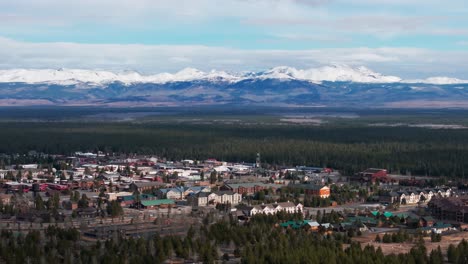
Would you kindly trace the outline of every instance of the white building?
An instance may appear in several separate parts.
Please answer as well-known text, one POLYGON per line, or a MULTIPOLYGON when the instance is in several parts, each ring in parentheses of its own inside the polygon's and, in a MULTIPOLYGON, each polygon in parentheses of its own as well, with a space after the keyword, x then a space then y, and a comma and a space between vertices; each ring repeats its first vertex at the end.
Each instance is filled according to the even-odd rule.
POLYGON ((223 191, 221 192, 211 192, 213 193, 205 192, 199 192, 198 194, 194 194, 187 197, 188 204, 192 206, 203 206, 221 204, 228 204, 235 205, 239 204, 242 200, 242 195, 233 192, 227 191, 223 191))
POLYGON ((250 216, 261 213, 266 214, 275 214, 279 212, 295 213, 302 212, 303 212, 303 205, 299 203, 299 204, 295 205, 291 202, 284 202, 280 203, 266 204, 258 205, 254 206, 250 211, 250 216))

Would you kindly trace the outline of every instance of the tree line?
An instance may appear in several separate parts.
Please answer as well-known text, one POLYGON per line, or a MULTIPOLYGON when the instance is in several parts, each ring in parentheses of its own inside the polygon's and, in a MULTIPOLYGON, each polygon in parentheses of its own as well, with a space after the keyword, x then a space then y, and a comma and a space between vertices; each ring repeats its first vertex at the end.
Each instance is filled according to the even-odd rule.
MULTIPOLYGON (((126 153, 151 154, 175 160, 216 158, 222 160, 245 162, 255 162, 256 154, 261 152, 262 162, 266 167, 273 168, 280 166, 301 165, 336 168, 349 175, 371 167, 379 167, 387 169, 393 173, 455 177, 465 178, 468 170, 468 161, 464 157, 468 156, 468 130, 442 130, 406 127, 331 126, 317 127, 302 125, 283 126, 277 125, 227 125, 162 124, 98 123, 26 123, 7 123, 0 131, 0 153, 26 153, 31 150, 52 154, 69 154, 75 151, 103 151, 107 153, 126 153)), ((3 164, 15 162, 8 158, 2 158, 0 162, 3 164)), ((20 155, 17 159, 26 159, 20 155)))
POLYGON ((144 237, 125 237, 117 233, 105 241, 85 242, 80 237, 80 233, 74 229, 61 229, 50 225, 44 232, 30 231, 26 234, 2 230, 0 238, 0 260, 9 263, 162 263, 167 260, 177 258, 206 263, 214 263, 221 260, 225 261, 235 259, 243 263, 391 263, 443 263, 445 253, 450 263, 468 263, 468 244, 464 239, 459 245, 451 245, 446 253, 439 248, 428 253, 423 243, 418 243, 407 253, 384 255, 381 249, 368 245, 364 247, 354 242, 344 233, 325 234, 312 233, 304 229, 286 229, 275 225, 280 221, 302 219, 299 215, 280 214, 275 216, 255 215, 248 224, 239 224, 234 218, 216 221, 208 216, 203 222, 207 225, 190 228, 185 236, 161 236, 157 234, 144 237))

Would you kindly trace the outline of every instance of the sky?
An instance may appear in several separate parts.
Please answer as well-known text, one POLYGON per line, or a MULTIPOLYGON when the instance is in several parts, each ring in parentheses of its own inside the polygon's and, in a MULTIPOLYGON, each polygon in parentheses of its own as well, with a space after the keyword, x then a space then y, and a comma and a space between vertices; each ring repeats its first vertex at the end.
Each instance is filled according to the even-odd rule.
POLYGON ((148 74, 177 71, 189 66, 201 70, 254 71, 263 70, 277 66, 289 66, 302 69, 334 64, 347 64, 353 66, 365 66, 387 75, 395 75, 405 78, 424 78, 432 76, 444 76, 468 79, 468 4, 463 0, 218 0, 0 0, 0 69, 23 68, 74 68, 118 71, 133 70, 148 74))

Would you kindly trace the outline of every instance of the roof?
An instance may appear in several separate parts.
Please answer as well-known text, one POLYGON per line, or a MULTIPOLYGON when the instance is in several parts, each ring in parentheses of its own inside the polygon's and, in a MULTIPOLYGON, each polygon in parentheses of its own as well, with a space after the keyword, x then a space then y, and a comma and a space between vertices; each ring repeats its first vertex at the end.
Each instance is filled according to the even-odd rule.
POLYGON ((148 187, 153 187, 166 185, 165 183, 157 182, 135 182, 133 183, 137 188, 148 187))
POLYGON ((366 169, 366 170, 362 172, 365 173, 375 173, 379 172, 386 171, 385 169, 369 168, 370 169, 366 169))
POLYGON ((307 224, 312 227, 319 227, 320 225, 318 222, 314 221, 312 222, 308 222, 307 224))
POLYGON ((436 228, 451 228, 452 226, 451 224, 440 222, 436 222, 438 223, 435 223, 433 227, 436 228))
POLYGON ((279 188, 284 186, 282 185, 276 184, 272 184, 257 182, 247 182, 245 183, 225 183, 225 186, 234 189, 238 189, 239 187, 250 188, 257 186, 260 186, 266 188, 271 188, 269 187, 275 188, 279 188))
POLYGON ((435 221, 433 217, 429 216, 425 216, 421 218, 425 221, 435 221))
POLYGON ((212 192, 219 196, 226 195, 234 195, 235 193, 231 191, 215 191, 217 192, 212 192))
MULTIPOLYGON (((308 224, 312 222, 309 220, 297 221, 293 221, 291 220, 280 224, 281 227, 292 227, 293 229, 297 229, 302 227, 306 225, 310 225, 308 224)), ((319 224, 316 222, 315 222, 315 223, 319 224)))
POLYGON ((393 216, 393 213, 389 212, 387 212, 387 211, 382 214, 387 218, 388 218, 393 216))
POLYGON ((164 205, 175 204, 174 200, 170 199, 158 199, 156 200, 147 200, 141 201, 141 204, 146 207, 147 206, 155 206, 164 205))
POLYGON ((320 190, 324 188, 328 188, 330 187, 326 186, 311 184, 292 184, 288 187, 297 188, 311 190, 320 190))

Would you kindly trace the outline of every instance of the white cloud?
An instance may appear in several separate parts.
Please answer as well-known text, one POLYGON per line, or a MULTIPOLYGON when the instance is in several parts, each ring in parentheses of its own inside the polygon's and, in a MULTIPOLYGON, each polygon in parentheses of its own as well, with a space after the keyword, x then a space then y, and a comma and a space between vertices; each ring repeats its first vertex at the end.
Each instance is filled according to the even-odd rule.
POLYGON ((12 36, 51 35, 71 31, 82 25, 98 25, 105 28, 107 26, 113 29, 146 29, 172 27, 178 32, 187 32, 191 29, 200 29, 200 33, 214 25, 228 21, 235 26, 254 26, 266 35, 284 35, 288 34, 307 35, 325 30, 328 35, 325 39, 357 38, 355 34, 362 34, 384 39, 415 34, 434 36, 449 36, 468 35, 467 30, 462 25, 468 23, 465 14, 468 10, 465 0, 452 0, 448 1, 428 0, 421 4, 421 0, 250 0, 86 0, 74 1, 52 0, 16 0, 12 1, 0 1, 0 34, 12 36), (460 25, 459 29, 450 25, 460 25))
POLYGON ((129 70, 135 70, 145 73, 174 72, 186 67, 192 67, 207 71, 213 69, 233 71, 262 70, 281 65, 286 65, 299 68, 308 68, 335 63, 359 66, 367 66, 386 75, 396 75, 405 78, 425 78, 429 76, 447 76, 468 79, 468 74, 463 68, 468 62, 468 51, 457 51, 447 52, 413 48, 357 48, 327 49, 293 50, 248 50, 220 47, 213 47, 197 45, 147 45, 131 44, 127 45, 115 44, 44 43, 32 43, 17 41, 6 38, 0 38, 0 68, 4 69, 19 68, 68 68, 99 69, 116 71, 129 70))

